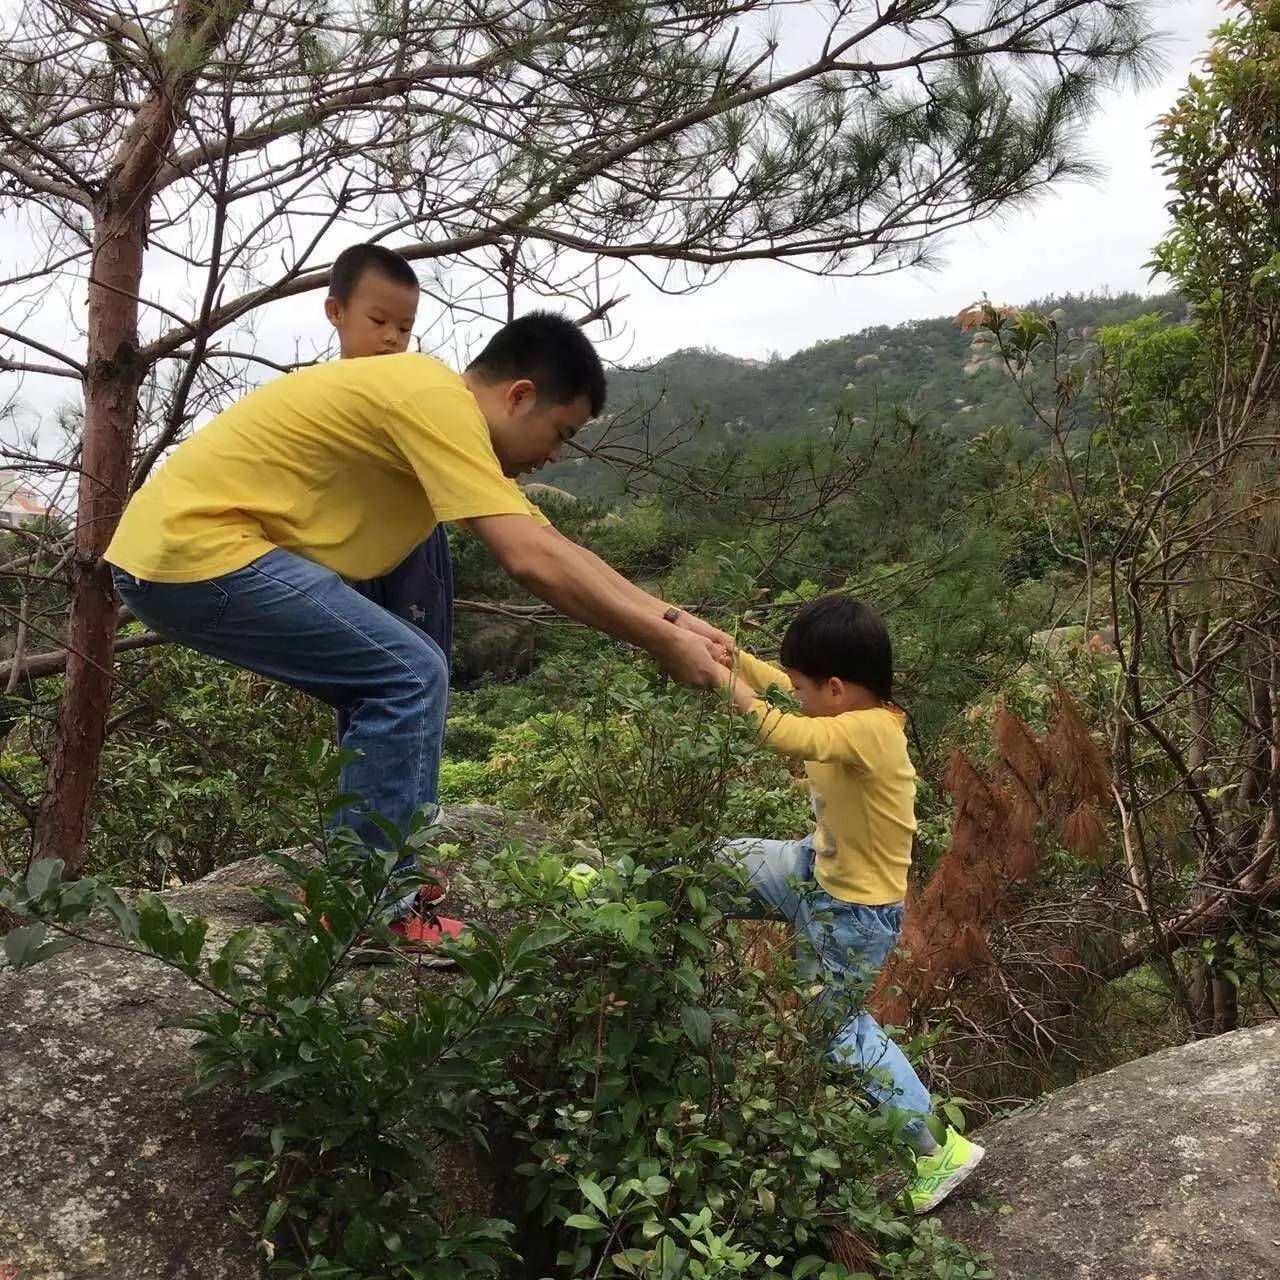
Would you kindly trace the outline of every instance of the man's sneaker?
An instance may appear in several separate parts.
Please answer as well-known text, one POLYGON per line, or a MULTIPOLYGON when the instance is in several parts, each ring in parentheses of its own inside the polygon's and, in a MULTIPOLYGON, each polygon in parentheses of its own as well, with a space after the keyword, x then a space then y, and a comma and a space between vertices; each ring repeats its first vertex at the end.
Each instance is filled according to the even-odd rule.
POLYGON ((985 1154, 984 1149, 948 1127, 944 1144, 935 1152, 917 1158, 915 1176, 903 1192, 912 1212, 917 1215, 929 1212, 945 1200, 977 1167, 985 1154))
POLYGON ((444 870, 440 868, 431 868, 426 872, 434 882, 428 882, 421 885, 418 891, 417 904, 421 907, 433 907, 439 904, 447 896, 448 888, 448 879, 444 870))
POLYGON ((454 967, 457 961, 440 951, 441 944, 456 940, 466 927, 462 921, 438 916, 432 911, 415 911, 389 924, 388 928, 399 941, 401 950, 414 955, 418 962, 428 967, 454 967))

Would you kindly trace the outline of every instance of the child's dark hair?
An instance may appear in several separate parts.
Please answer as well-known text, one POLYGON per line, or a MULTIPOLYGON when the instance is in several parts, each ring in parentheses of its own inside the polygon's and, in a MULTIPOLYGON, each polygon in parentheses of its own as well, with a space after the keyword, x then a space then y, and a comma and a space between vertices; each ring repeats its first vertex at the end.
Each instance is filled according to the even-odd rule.
POLYGON ((582 396, 588 399, 593 418, 603 410, 606 396, 606 377, 599 355, 581 327, 566 317, 548 312, 531 312, 504 325, 489 341, 468 367, 490 382, 527 378, 534 384, 538 398, 552 405, 567 405, 582 396))
POLYGON ((892 702, 893 664, 891 640, 882 619, 871 607, 845 596, 832 594, 811 601, 795 615, 783 638, 780 655, 782 665, 815 680, 823 680, 836 677, 865 687, 883 702, 892 702))
POLYGON ((418 281, 413 269, 407 260, 390 249, 377 244, 364 243, 351 246, 341 252, 334 261, 330 272, 329 295, 344 305, 349 301, 361 278, 369 271, 376 271, 393 282, 417 289, 418 281))

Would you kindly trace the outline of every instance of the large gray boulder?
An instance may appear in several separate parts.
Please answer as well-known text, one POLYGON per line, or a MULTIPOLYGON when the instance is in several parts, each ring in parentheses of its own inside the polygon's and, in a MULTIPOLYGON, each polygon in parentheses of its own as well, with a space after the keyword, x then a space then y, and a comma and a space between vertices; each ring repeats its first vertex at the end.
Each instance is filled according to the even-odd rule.
POLYGON ((1164 1051, 1076 1084, 982 1131, 987 1156, 976 1175, 943 1211, 946 1231, 992 1253, 999 1280, 1273 1280, 1280 1275, 1280 1020, 1164 1051))
MULTIPOLYGON (((231 1219, 229 1163, 243 1156, 242 1130, 251 1117, 242 1099, 212 1094, 189 1103, 182 1094, 191 1079, 190 1034, 176 1025, 200 1006, 199 993, 182 977, 150 959, 85 943, 26 971, 0 970, 0 1277, 9 1280, 251 1280, 260 1274, 253 1243, 231 1219)), ((204 880, 162 895, 178 910, 209 919, 211 946, 241 925, 265 922, 269 915, 248 889, 279 880, 279 871, 265 859, 252 859, 222 868, 204 880)), ((495 810, 469 805, 445 815, 456 839, 480 849, 519 835, 539 840, 546 832, 495 810)), ((459 1208, 489 1212, 473 1166, 462 1157, 453 1162, 457 1184, 448 1188, 459 1208)))

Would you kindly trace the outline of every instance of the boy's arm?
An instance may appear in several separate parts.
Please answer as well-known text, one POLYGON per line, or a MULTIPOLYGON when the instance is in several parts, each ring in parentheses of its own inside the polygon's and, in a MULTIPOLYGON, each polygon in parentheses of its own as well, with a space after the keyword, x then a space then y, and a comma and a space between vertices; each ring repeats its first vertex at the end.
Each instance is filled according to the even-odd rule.
POLYGON ((789 758, 819 762, 862 764, 862 758, 853 741, 848 725, 842 716, 814 717, 784 712, 757 699, 746 709, 746 714, 756 722, 758 735, 763 745, 789 758))
POLYGON ((739 648, 735 655, 735 661, 739 675, 746 684, 757 693, 762 693, 772 685, 776 685, 786 692, 793 692, 793 683, 784 671, 739 648))
POLYGON ((760 700, 742 678, 734 678, 736 674, 721 666, 720 682, 729 692, 736 709, 754 721, 762 744, 774 751, 789 758, 822 762, 861 763, 861 758, 853 742, 848 726, 841 717, 813 717, 783 712, 760 700))

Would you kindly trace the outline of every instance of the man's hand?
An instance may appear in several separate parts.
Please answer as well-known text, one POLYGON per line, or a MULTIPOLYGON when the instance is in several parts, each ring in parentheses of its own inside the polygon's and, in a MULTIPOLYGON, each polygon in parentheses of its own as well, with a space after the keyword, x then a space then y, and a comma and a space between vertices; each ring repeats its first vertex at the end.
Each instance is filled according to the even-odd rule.
POLYGON ((735 651, 736 643, 733 637, 691 613, 682 610, 676 620, 675 625, 714 642, 730 655, 735 651))
POLYGON ((666 671, 681 684, 689 688, 702 689, 716 688, 725 682, 725 671, 713 654, 714 642, 678 627, 669 627, 667 640, 662 649, 654 651, 654 655, 666 671))

